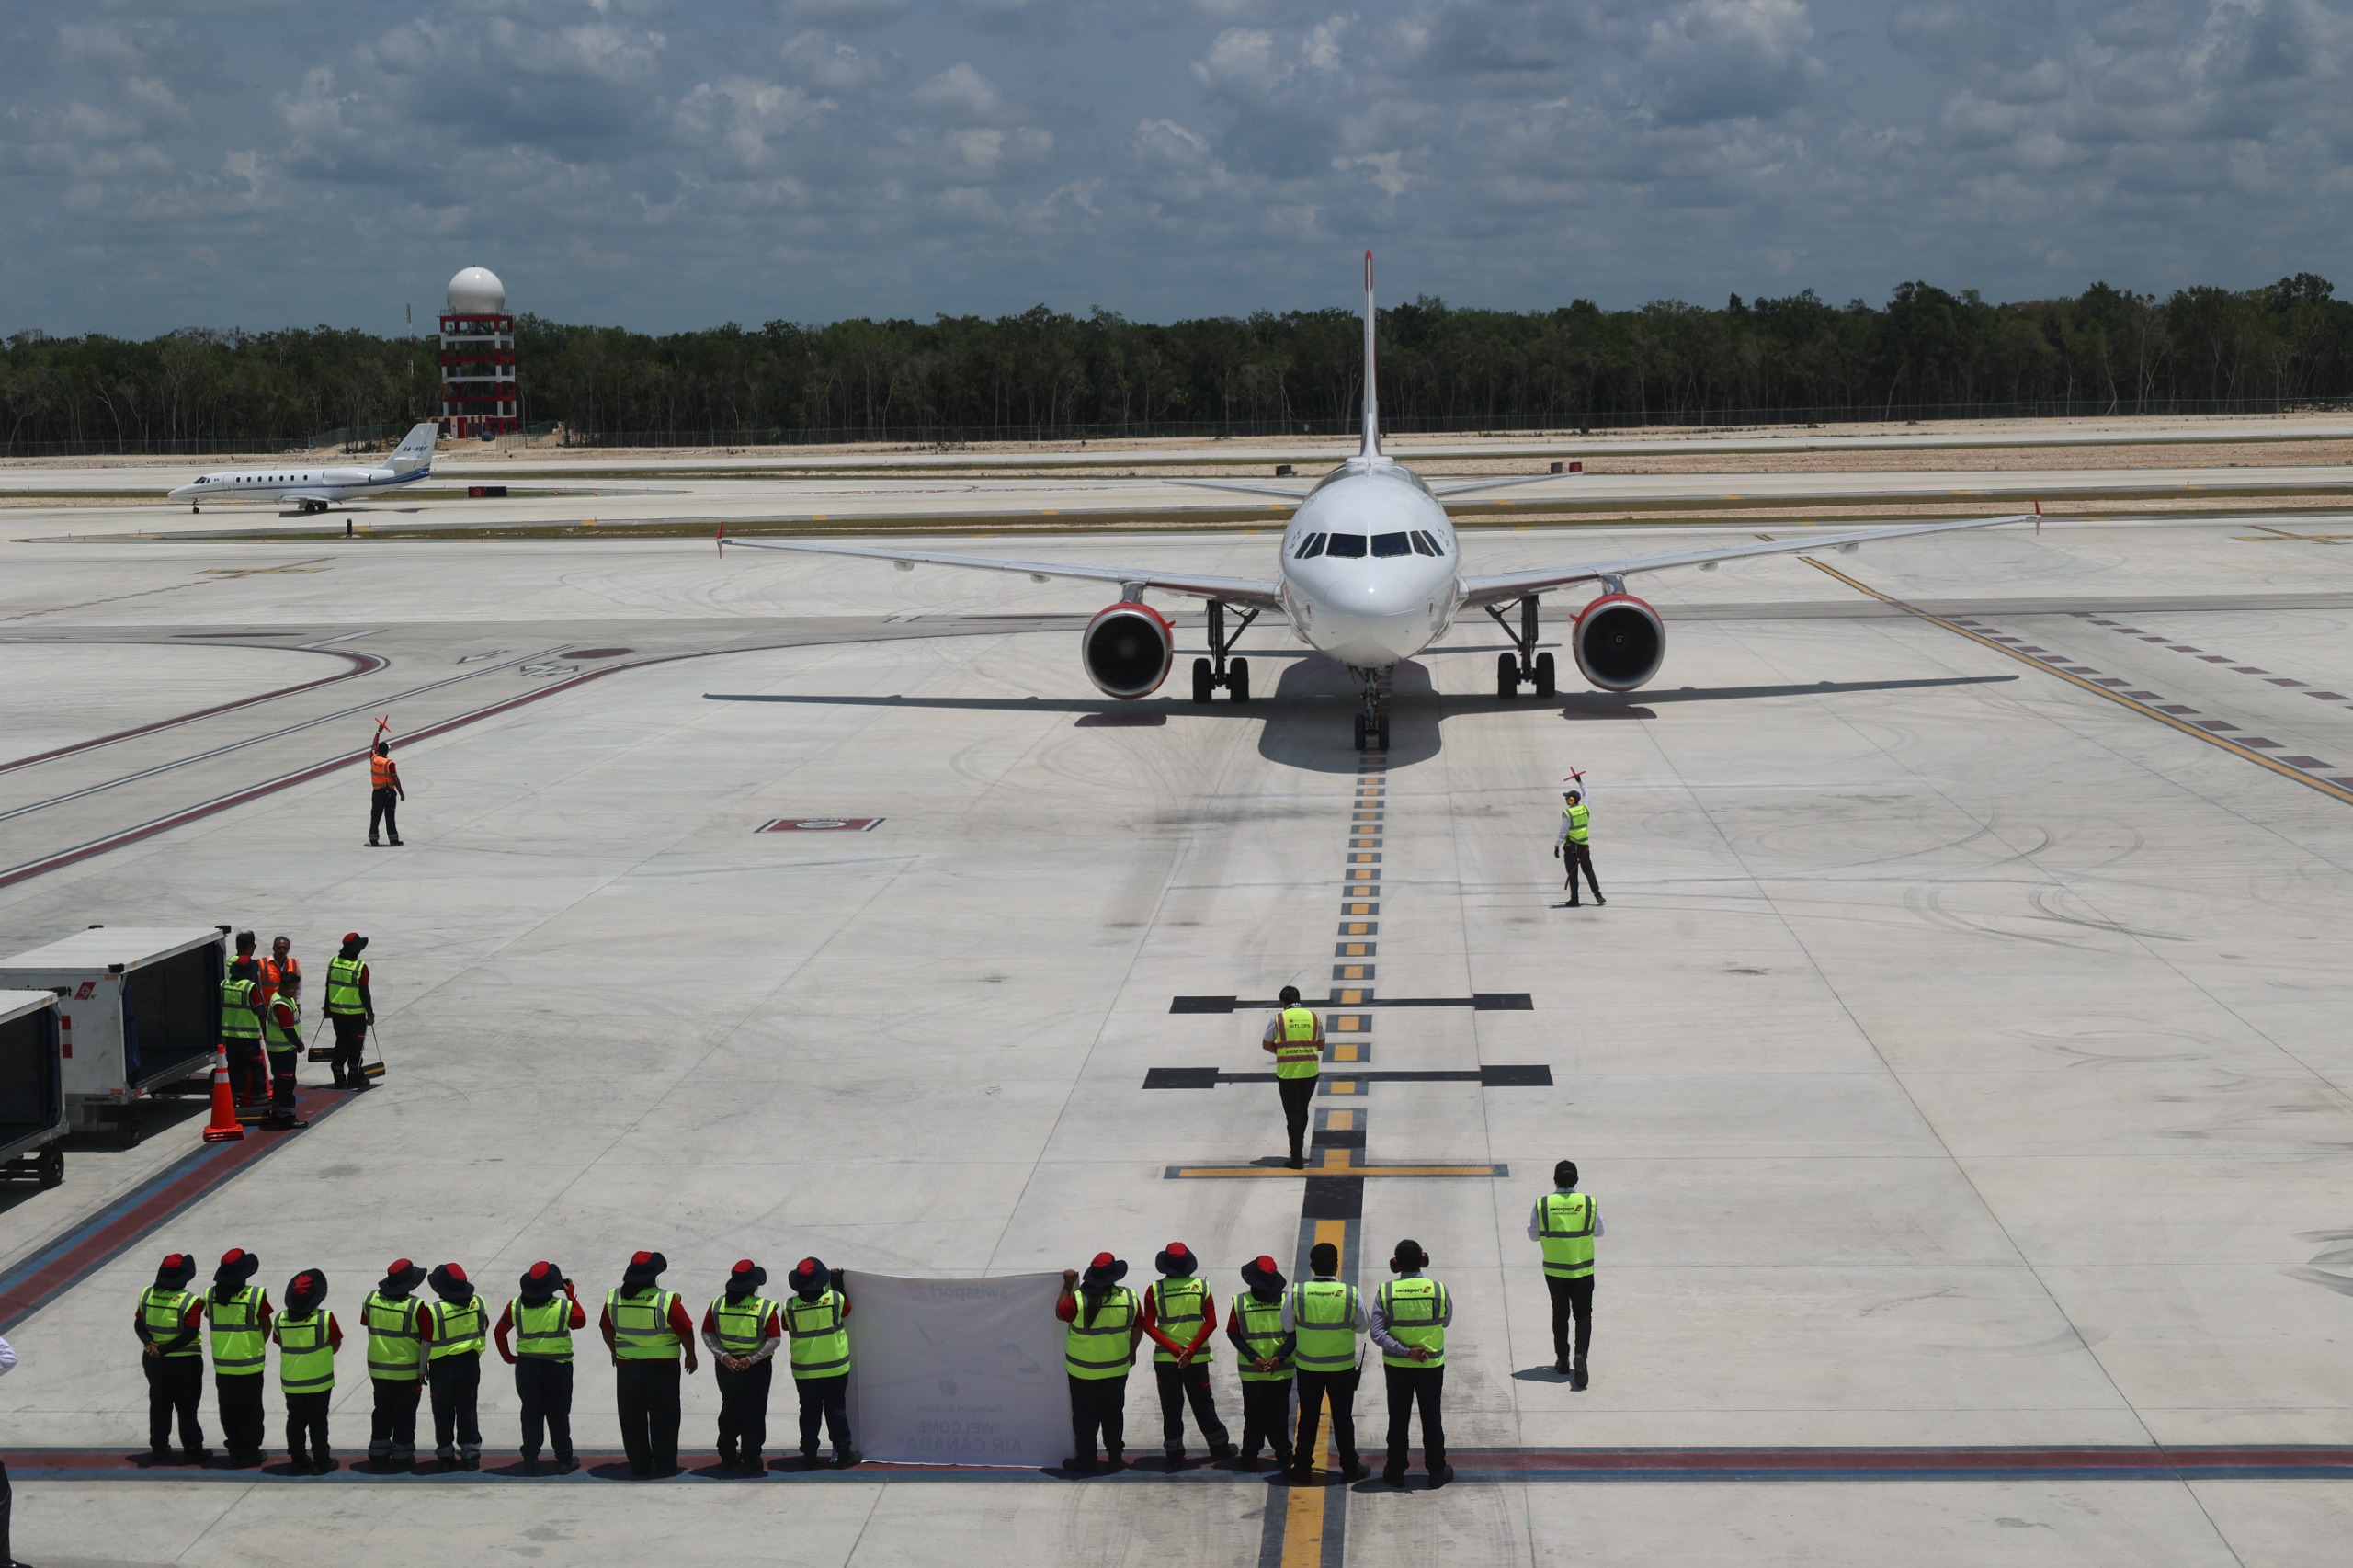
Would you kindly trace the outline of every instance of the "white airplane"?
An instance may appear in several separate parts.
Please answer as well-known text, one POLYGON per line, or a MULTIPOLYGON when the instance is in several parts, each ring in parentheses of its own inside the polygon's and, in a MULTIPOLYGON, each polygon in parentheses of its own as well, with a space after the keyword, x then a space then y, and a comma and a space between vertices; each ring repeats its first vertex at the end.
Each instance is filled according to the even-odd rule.
POLYGON ((1372 256, 1365 257, 1364 381, 1361 449, 1306 492, 1213 480, 1176 483, 1282 498, 1297 505, 1285 531, 1274 579, 1256 579, 796 540, 722 538, 722 544, 889 560, 904 571, 920 564, 1023 573, 1040 582, 1058 577, 1117 584, 1121 600, 1095 616, 1082 635, 1082 665, 1098 689, 1116 699, 1139 699, 1159 688, 1174 665, 1175 637, 1168 621, 1142 599, 1148 589, 1207 601, 1209 655, 1193 662, 1192 700, 1206 704, 1221 687, 1237 703, 1249 700, 1248 662, 1232 652, 1241 634, 1261 612, 1283 615, 1301 642, 1349 667, 1363 691, 1354 733, 1358 749, 1388 747, 1387 672, 1438 641, 1464 608, 1482 609, 1497 622, 1516 651, 1498 654, 1497 694, 1509 699, 1526 686, 1540 699, 1555 693, 1554 656, 1538 650, 1538 600, 1544 592, 1590 583, 1601 590, 1576 616, 1567 642, 1579 671, 1593 687, 1627 692, 1650 682, 1663 665, 1666 633, 1659 613, 1624 587, 1630 574, 1675 567, 1713 568, 1722 561, 1824 550, 1851 554, 1861 543, 2024 521, 2029 515, 1936 522, 1815 537, 1694 549, 1491 575, 1465 574, 1445 498, 1553 478, 1551 474, 1432 485, 1380 450, 1376 388, 1372 256), (1224 614, 1229 606, 1244 612, 1229 633, 1224 614), (1518 630, 1506 614, 1516 604, 1518 630))
POLYGON ((324 512, 332 503, 387 492, 428 478, 439 427, 436 422, 416 424, 381 467, 299 467, 224 471, 204 474, 167 493, 172 499, 188 499, 195 513, 208 501, 262 499, 295 502, 301 513, 324 512))

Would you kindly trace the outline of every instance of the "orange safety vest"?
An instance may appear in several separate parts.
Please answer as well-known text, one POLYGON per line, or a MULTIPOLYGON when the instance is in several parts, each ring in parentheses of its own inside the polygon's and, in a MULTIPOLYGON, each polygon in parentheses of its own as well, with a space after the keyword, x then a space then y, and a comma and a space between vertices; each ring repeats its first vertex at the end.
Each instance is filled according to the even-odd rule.
POLYGON ((370 754, 371 787, 377 790, 391 790, 397 788, 397 775, 392 759, 388 756, 370 754))

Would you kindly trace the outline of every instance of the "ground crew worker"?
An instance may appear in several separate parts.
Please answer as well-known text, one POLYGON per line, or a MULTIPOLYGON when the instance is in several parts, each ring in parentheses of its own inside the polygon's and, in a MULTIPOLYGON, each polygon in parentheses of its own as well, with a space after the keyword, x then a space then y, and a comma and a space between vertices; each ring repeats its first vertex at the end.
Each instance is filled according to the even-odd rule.
POLYGON ((273 1312, 264 1289, 250 1283, 258 1268, 257 1256, 235 1247, 223 1254, 206 1304, 218 1404, 229 1467, 248 1469, 262 1463, 265 1436, 263 1400, 267 1344, 273 1312))
MULTIPOLYGON (((258 965, 248 956, 242 956, 233 962, 220 987, 221 1032, 227 1055, 233 1098, 240 1108, 259 1103, 263 1097, 262 1038, 264 1033, 258 965)), ((251 943, 251 932, 240 937, 241 943, 251 943)))
POLYGON ((1313 1279, 1293 1285, 1284 1295, 1281 1326, 1292 1335, 1292 1356, 1299 1398, 1299 1423, 1289 1479, 1301 1485, 1313 1481, 1322 1407, 1330 1403, 1333 1448, 1342 1474, 1349 1481, 1363 1480, 1370 1471, 1360 1462, 1353 1424, 1353 1403, 1360 1376, 1360 1351, 1356 1338, 1368 1324, 1358 1287, 1338 1280, 1339 1251, 1332 1243, 1317 1243, 1309 1252, 1313 1279))
POLYGON ((693 1339, 694 1326, 676 1294, 658 1288, 658 1277, 666 1270, 666 1259, 657 1252, 635 1252, 620 1286, 608 1292, 598 1324, 616 1368, 616 1398, 624 1447, 631 1473, 640 1478, 665 1478, 676 1473, 680 1412, 680 1362, 690 1375, 699 1365, 693 1339))
POLYGON ((263 1038, 270 1078, 270 1115, 260 1124, 269 1131, 292 1131, 309 1125, 296 1115, 297 1065, 303 1044, 301 1034, 301 978, 299 972, 287 972, 269 996, 263 1009, 264 1029, 263 1038))
POLYGON ((289 1282, 285 1310, 277 1316, 271 1336, 278 1346, 281 1384, 287 1405, 286 1436, 291 1471, 295 1475, 332 1473, 336 1467, 329 1449, 328 1419, 335 1378, 335 1357, 343 1340, 342 1331, 333 1314, 323 1309, 327 1291, 326 1276, 315 1267, 295 1275, 289 1282))
POLYGON ((1142 1310, 1135 1293, 1118 1283, 1128 1272, 1127 1263, 1104 1251, 1097 1255, 1085 1271, 1066 1270, 1055 1313, 1066 1325, 1065 1356, 1074 1441, 1074 1454, 1063 1461, 1066 1472, 1089 1475, 1097 1471, 1097 1441, 1100 1437, 1107 1471, 1124 1469, 1124 1405, 1127 1380, 1142 1332, 1142 1310))
POLYGON ((1293 1466, 1288 1412, 1294 1368, 1290 1359, 1293 1335, 1283 1324, 1286 1281, 1271 1257, 1263 1256, 1241 1267, 1245 1290, 1235 1297, 1227 1321, 1227 1335, 1238 1356, 1243 1403, 1243 1427, 1237 1470, 1256 1473, 1262 1446, 1271 1446, 1278 1471, 1288 1472, 1293 1466))
POLYGON ((720 1295, 710 1302, 702 1323, 703 1342, 714 1358, 714 1376, 721 1396, 717 1441, 720 1471, 755 1476, 764 1474, 767 1414, 772 1387, 775 1353, 783 1338, 776 1305, 759 1294, 767 1273, 750 1259, 734 1264, 720 1295))
POLYGON ((369 1459, 374 1468, 405 1471, 415 1463, 416 1408, 423 1384, 422 1304, 414 1298, 415 1289, 426 1278, 426 1271, 405 1257, 392 1261, 377 1288, 363 1301, 363 1322, 368 1333, 368 1359, 373 1396, 369 1459))
POLYGON ((426 1280, 438 1300, 426 1305, 419 1319, 419 1333, 426 1351, 426 1373, 436 1439, 436 1455, 443 1471, 479 1470, 481 1436, 478 1420, 481 1354, 484 1346, 488 1321, 484 1305, 460 1265, 447 1262, 432 1270, 426 1280))
POLYGON ((1154 1367, 1163 1416, 1164 1448, 1169 1471, 1181 1469, 1185 1459, 1184 1415, 1188 1402, 1209 1449, 1211 1465, 1225 1462, 1234 1452, 1227 1429, 1216 1412, 1210 1371, 1214 1354, 1210 1340, 1216 1323, 1213 1298, 1205 1282, 1197 1278, 1198 1260, 1182 1243, 1175 1241, 1156 1256, 1155 1267, 1162 1277, 1145 1293, 1142 1308, 1143 1333, 1154 1342, 1154 1367))
POLYGON ((1301 994, 1296 986, 1285 985, 1279 994, 1280 1009, 1267 1023, 1261 1048, 1276 1057, 1276 1077, 1287 1124, 1290 1168, 1304 1167, 1304 1141, 1313 1099, 1316 1090, 1324 1038, 1320 1019, 1312 1010, 1301 1006, 1301 994))
POLYGON ((274 937, 270 955, 260 961, 261 982, 265 993, 272 994, 290 981, 300 983, 301 965, 290 954, 290 937, 281 934, 274 937))
POLYGON ((396 803, 405 800, 405 793, 391 754, 389 741, 381 739, 375 743, 370 759, 371 804, 368 846, 379 846, 378 832, 380 824, 388 833, 390 846, 403 846, 396 822, 396 803))
POLYGON ((1563 859, 1568 907, 1579 907, 1577 875, 1581 867, 1597 904, 1607 904, 1595 878, 1589 849, 1589 809, 1581 787, 1564 791, 1561 824, 1553 848, 1554 857, 1563 859))
POLYGON ((152 1286, 141 1293, 134 1314, 133 1328, 142 1346, 142 1361, 149 1390, 150 1466, 168 1465, 174 1461, 170 1443, 174 1418, 176 1414, 180 1442, 179 1463, 202 1465, 208 1459, 199 1415, 203 1358, 202 1344, 203 1298, 186 1290, 196 1273, 195 1259, 184 1253, 172 1253, 162 1259, 152 1286))
POLYGON ((372 1086, 359 1064, 368 1028, 374 1020, 369 966, 358 957, 369 940, 355 932, 346 934, 338 955, 328 962, 324 1013, 335 1031, 335 1042, 331 1066, 335 1086, 358 1091, 372 1086))
POLYGON ((585 1314, 571 1282, 551 1262, 539 1261, 520 1276, 518 1295, 509 1301, 494 1330, 499 1355, 513 1367, 519 1402, 522 1473, 535 1475, 543 1436, 553 1444, 557 1474, 567 1474, 580 1468, 571 1438, 570 1417, 573 1389, 573 1332, 585 1326, 585 1314))
POLYGON ((1551 1303, 1556 1373, 1568 1375, 1574 1391, 1588 1387, 1586 1358, 1590 1342, 1594 1279, 1595 1237, 1605 1233, 1605 1225, 1590 1195, 1577 1191, 1578 1166, 1564 1159, 1555 1164, 1555 1191, 1537 1199, 1527 1229, 1530 1240, 1540 1243, 1551 1303), (1574 1358, 1568 1329, 1574 1317, 1574 1358))
MULTIPOLYGON (((0 1562, 10 1568, 26 1568, 14 1559, 11 1549, 13 1500, 11 1488, 4 1464, 0 1464, 0 1562)), ((5 1338, 0 1338, 0 1376, 13 1371, 18 1364, 17 1354, 5 1338)))
POLYGON ((799 1403, 801 1457, 803 1470, 817 1468, 818 1430, 822 1422, 833 1444, 835 1468, 853 1468, 860 1460, 853 1446, 847 1404, 850 1356, 847 1319, 853 1307, 839 1287, 840 1278, 813 1256, 798 1262, 788 1279, 795 1294, 782 1306, 781 1324, 790 1341, 790 1360, 799 1403))
POLYGON ((1377 1293, 1370 1321, 1370 1335, 1383 1353, 1390 1417, 1387 1457, 1382 1478, 1394 1488, 1405 1485, 1412 1411, 1419 1403, 1426 1472, 1432 1490, 1453 1478, 1446 1460, 1442 1403, 1446 1330, 1451 1320, 1451 1295, 1443 1285, 1422 1275, 1430 1259, 1417 1243, 1406 1239, 1398 1243, 1389 1267, 1399 1277, 1384 1283, 1377 1293))

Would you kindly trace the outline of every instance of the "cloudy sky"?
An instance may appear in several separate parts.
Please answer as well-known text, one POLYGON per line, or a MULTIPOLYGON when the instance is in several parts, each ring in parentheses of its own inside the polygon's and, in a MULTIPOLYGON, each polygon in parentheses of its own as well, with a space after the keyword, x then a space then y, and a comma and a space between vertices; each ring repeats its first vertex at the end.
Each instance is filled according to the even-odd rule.
POLYGON ((1141 319, 1348 302, 1358 249, 1379 252, 1383 293, 1510 307, 1794 292, 1876 299, 1911 277, 2008 299, 2076 290, 2094 278, 2153 291, 2203 280, 2245 287, 2305 269, 2353 284, 2353 0, 426 0, 422 5, 0 0, 0 333, 324 324, 397 331, 405 301, 426 314, 457 266, 482 262, 506 278, 513 309, 663 331, 721 322, 1106 307, 1141 319))

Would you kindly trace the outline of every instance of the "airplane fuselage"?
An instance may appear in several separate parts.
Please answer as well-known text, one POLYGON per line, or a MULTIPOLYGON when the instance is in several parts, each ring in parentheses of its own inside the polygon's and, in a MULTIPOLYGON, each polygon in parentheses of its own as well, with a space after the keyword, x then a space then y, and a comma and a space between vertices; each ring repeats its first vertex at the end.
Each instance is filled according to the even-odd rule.
POLYGON ((1443 507, 1414 472, 1386 458, 1352 459, 1326 475, 1296 510, 1283 536, 1280 567, 1281 603, 1295 632, 1304 643, 1359 671, 1379 671, 1416 654, 1444 634, 1461 601, 1460 555, 1454 530, 1443 507))
POLYGON ((265 499, 327 503, 388 492, 430 477, 430 467, 402 471, 388 467, 322 467, 290 466, 283 468, 225 471, 205 474, 167 493, 172 499, 197 503, 265 499))

